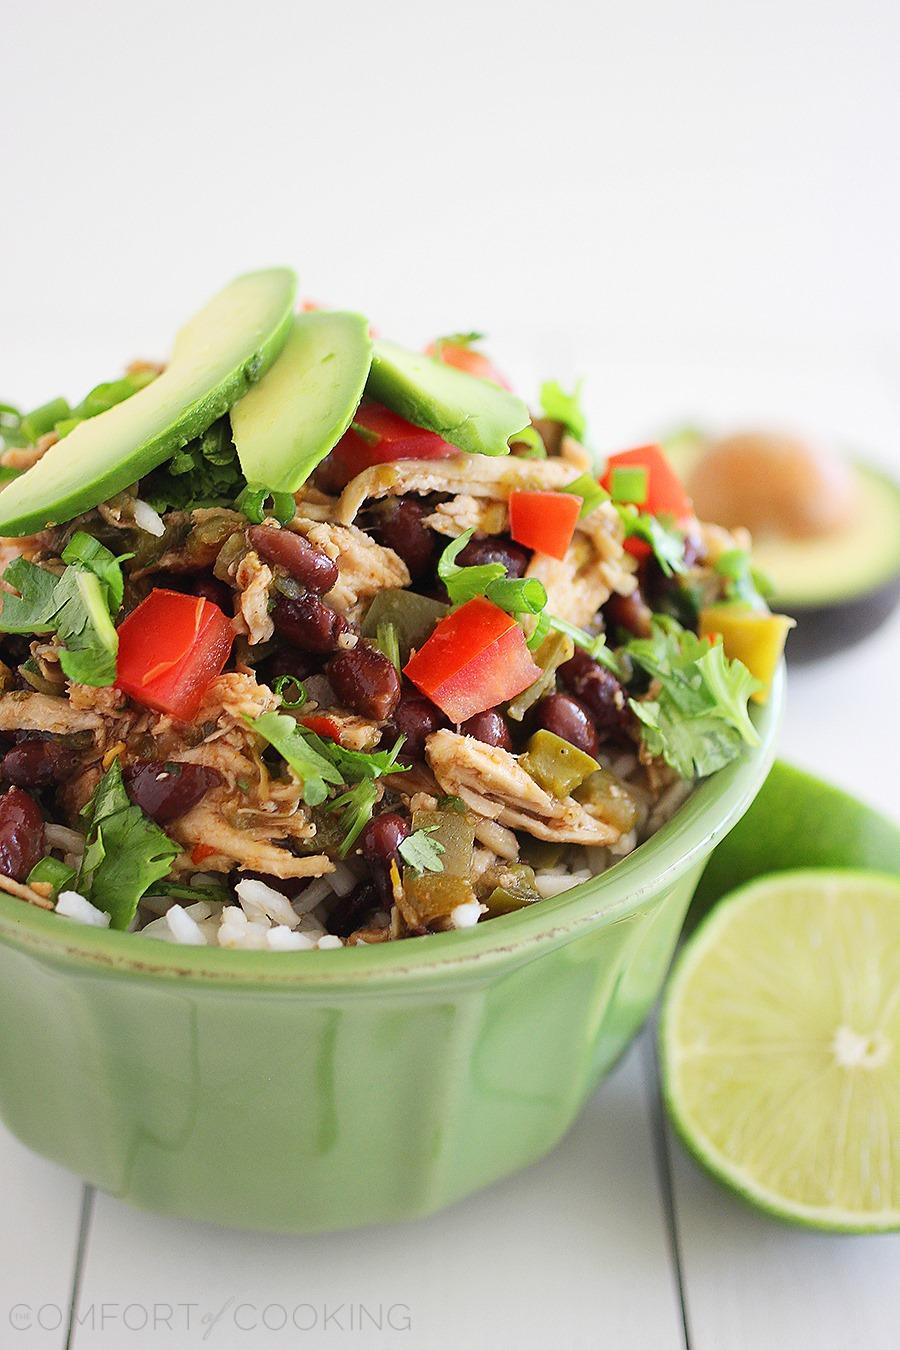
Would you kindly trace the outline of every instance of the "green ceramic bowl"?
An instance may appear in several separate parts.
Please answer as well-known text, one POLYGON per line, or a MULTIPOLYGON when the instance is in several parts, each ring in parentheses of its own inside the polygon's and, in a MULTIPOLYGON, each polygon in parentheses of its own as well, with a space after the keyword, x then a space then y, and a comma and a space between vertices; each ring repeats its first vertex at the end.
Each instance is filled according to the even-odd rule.
POLYGON ((0 1115, 24 1142, 100 1187, 139 1206, 235 1226, 304 1232, 410 1218, 432 1212, 536 1160, 559 1140, 596 1084, 621 1053, 656 999, 700 871, 712 849, 751 804, 770 768, 783 696, 783 672, 758 720, 762 744, 700 787, 667 826, 608 873, 556 898, 469 930, 367 948, 284 954, 177 947, 134 935, 84 927, 0 894, 0 1115))

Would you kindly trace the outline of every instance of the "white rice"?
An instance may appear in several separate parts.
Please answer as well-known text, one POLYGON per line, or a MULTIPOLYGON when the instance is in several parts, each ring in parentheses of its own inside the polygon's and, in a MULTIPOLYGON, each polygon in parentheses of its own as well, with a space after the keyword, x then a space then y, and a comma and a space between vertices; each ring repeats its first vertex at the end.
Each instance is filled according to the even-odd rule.
POLYGON ((293 930, 298 926, 300 919, 287 898, 273 888, 258 880, 245 878, 236 885, 235 890, 242 908, 250 921, 264 918, 293 930))
POLYGON ((276 925, 269 930, 266 936, 267 944, 270 950, 277 951, 300 950, 312 950, 317 946, 316 942, 305 934, 294 931, 284 925, 276 925))
POLYGON ((156 537, 162 537, 165 533, 165 525, 160 515, 147 502, 136 498, 133 503, 133 517, 135 525, 140 529, 156 537))
POLYGON ((462 929, 475 926, 478 922, 482 913, 486 912, 487 907, 476 901, 470 901, 455 906, 451 911, 449 916, 451 927, 455 929, 462 929))
POLYGON ((109 928, 111 916, 107 913, 98 909, 79 893, 71 890, 67 890, 60 893, 56 905, 56 912, 64 916, 86 925, 102 928, 109 928))
POLYGON ((206 940, 196 920, 188 914, 181 905, 175 904, 170 907, 165 916, 165 920, 175 941, 185 945, 206 945, 206 940))

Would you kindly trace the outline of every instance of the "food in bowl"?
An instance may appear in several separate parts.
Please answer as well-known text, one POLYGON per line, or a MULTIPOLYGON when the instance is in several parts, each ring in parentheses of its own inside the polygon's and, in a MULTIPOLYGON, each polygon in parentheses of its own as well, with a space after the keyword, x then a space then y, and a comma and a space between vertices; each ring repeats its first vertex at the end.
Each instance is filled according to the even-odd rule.
POLYGON ((138 362, 73 408, 58 398, 28 414, 4 410, 0 524, 5 564, 1 621, 0 889, 70 919, 188 945, 292 951, 377 944, 499 920, 602 872, 645 841, 685 800, 694 785, 758 743, 747 702, 764 702, 791 621, 768 611, 744 534, 698 520, 683 485, 655 445, 609 455, 600 467, 586 448, 579 400, 551 382, 542 389, 542 417, 533 418, 468 334, 439 339, 422 355, 373 337, 359 314, 308 308, 294 314, 295 277, 283 268, 236 280, 180 331, 167 367, 138 362))

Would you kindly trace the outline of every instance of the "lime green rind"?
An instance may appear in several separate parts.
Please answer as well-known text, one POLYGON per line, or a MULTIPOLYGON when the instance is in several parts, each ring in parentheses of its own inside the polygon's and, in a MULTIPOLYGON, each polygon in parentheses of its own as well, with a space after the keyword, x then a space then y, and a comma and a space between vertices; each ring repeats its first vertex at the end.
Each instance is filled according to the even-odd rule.
POLYGON ((872 869, 900 875, 900 826, 835 786, 783 761, 776 761, 758 797, 722 845, 714 851, 700 881, 687 921, 692 928, 716 900, 759 875, 805 867, 872 869))
POLYGON ((8 484, 0 495, 0 535, 24 535, 69 520, 114 495, 157 467, 226 412, 264 374, 279 353, 289 334, 297 279, 290 269, 272 269, 242 276, 221 291, 178 332, 170 363, 162 375, 125 401, 79 424, 28 470, 8 484))
POLYGON ((821 883, 824 878, 853 885, 886 887, 895 894, 900 924, 900 876, 891 872, 854 868, 801 868, 758 877, 730 893, 703 920, 674 963, 663 1000, 658 1033, 663 1098, 670 1119, 685 1148, 707 1172, 747 1204, 791 1225, 816 1231, 855 1235, 900 1232, 900 1208, 892 1206, 879 1214, 808 1205, 788 1200, 758 1183, 742 1169, 726 1161, 682 1107, 672 1066, 677 1056, 673 1027, 679 999, 694 969, 732 917, 732 911, 777 888, 821 883))
POLYGON ((301 486, 347 430, 362 397, 372 358, 372 346, 367 319, 358 314, 335 311, 315 311, 296 315, 282 351, 268 371, 231 410, 231 426, 241 465, 248 482, 261 484, 273 491, 294 492, 301 486))

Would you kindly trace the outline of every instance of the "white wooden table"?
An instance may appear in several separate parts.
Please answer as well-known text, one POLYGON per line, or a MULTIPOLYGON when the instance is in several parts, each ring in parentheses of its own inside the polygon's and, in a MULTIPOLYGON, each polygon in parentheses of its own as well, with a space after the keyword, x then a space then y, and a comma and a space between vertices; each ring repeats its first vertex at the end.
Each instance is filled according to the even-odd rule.
MULTIPOLYGON (((679 1350, 896 1350, 900 1343, 900 1235, 851 1239, 792 1230, 745 1208, 698 1170, 663 1123, 652 1039, 645 1033, 597 1093, 573 1130, 552 1157, 442 1215, 415 1225, 304 1239, 241 1234, 146 1215, 82 1187, 77 1180, 33 1155, 0 1129, 0 1347, 47 1350, 142 1347, 353 1346, 365 1350, 446 1350, 462 1345, 500 1350, 679 1350)), ((709 408, 722 419, 760 411, 892 449, 900 417, 890 386, 876 371, 780 371, 666 362, 657 370, 604 367, 604 402, 595 419, 625 443, 680 409, 709 408), (635 424, 634 408, 646 408, 646 426, 635 424)), ((782 747, 785 757, 836 780, 889 812, 896 807, 896 671, 900 658, 900 618, 865 645, 820 666, 794 671, 782 747)))

